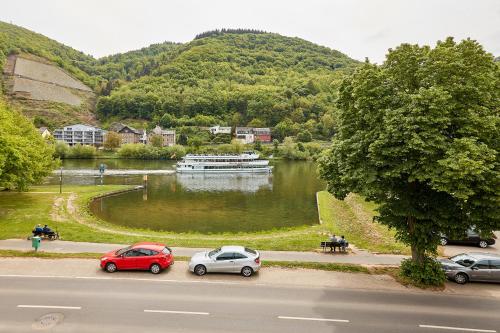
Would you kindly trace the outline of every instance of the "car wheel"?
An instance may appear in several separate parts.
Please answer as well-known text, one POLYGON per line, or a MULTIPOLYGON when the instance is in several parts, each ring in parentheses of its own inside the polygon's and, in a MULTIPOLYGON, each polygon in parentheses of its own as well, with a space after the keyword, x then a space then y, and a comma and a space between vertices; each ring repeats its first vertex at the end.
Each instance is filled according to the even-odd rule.
POLYGON ((464 284, 468 282, 468 276, 464 273, 457 273, 454 278, 455 282, 459 284, 464 284))
POLYGON ((245 277, 250 277, 253 273, 253 269, 250 267, 247 266, 243 267, 241 271, 241 275, 243 275, 245 277))
POLYGON ((106 264, 105 269, 108 273, 112 273, 116 271, 117 271, 117 267, 116 264, 110 262, 106 264))
POLYGON ((156 264, 152 264, 150 268, 150 272, 154 274, 159 274, 161 272, 161 268, 160 265, 156 264))
POLYGON ((484 248, 488 247, 488 243, 484 240, 481 240, 478 245, 479 245, 480 248, 484 248))
POLYGON ((197 265, 194 270, 195 274, 199 276, 205 275, 207 271, 205 266, 203 265, 197 265))
POLYGON ((440 239, 440 243, 442 246, 446 246, 448 244, 448 240, 446 238, 442 238, 440 239))

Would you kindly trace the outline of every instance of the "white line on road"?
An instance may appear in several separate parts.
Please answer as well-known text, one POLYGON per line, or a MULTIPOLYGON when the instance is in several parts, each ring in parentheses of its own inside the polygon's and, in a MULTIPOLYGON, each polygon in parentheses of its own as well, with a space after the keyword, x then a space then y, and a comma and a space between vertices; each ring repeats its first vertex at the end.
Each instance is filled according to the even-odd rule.
POLYGON ((340 322, 349 323, 349 320, 339 319, 318 318, 300 317, 281 316, 278 316, 279 319, 296 320, 315 321, 337 322, 340 322))
POLYGON ((200 312, 182 311, 163 310, 144 310, 144 312, 149 313, 162 313, 177 314, 181 314, 198 315, 209 315, 209 313, 207 312, 200 312))
POLYGON ((59 309, 67 309, 80 310, 81 308, 82 307, 64 306, 59 306, 41 305, 19 305, 16 307, 21 308, 40 308, 59 309))
POLYGON ((495 333, 497 332, 496 330, 478 329, 467 328, 453 327, 444 326, 426 325, 419 325, 420 328, 430 328, 448 330, 464 331, 473 332, 480 332, 491 333, 495 333))

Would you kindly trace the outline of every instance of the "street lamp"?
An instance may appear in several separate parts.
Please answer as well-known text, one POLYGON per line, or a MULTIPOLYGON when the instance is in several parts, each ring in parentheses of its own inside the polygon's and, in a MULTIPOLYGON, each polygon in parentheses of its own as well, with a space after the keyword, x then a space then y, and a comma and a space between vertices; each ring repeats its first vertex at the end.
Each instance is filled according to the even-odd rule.
POLYGON ((59 179, 60 183, 60 194, 62 194, 62 188, 63 172, 63 167, 60 167, 60 175, 59 179))

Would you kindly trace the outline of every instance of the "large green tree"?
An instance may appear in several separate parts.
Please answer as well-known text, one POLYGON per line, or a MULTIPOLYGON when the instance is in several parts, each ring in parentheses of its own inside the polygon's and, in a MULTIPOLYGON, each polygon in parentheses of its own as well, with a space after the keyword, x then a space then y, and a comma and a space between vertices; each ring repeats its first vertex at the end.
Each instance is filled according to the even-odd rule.
POLYGON ((398 238, 411 246, 413 264, 424 264, 427 256, 435 255, 441 232, 463 232, 472 225, 484 233, 500 229, 499 174, 499 149, 500 71, 491 54, 486 53, 478 43, 468 39, 458 43, 449 38, 433 47, 404 44, 389 52, 382 66, 366 63, 342 83, 337 103, 340 110, 338 132, 333 141, 333 146, 324 156, 320 164, 320 174, 328 183, 328 190, 341 200, 350 192, 359 193, 378 204, 378 221, 396 230, 398 238))
POLYGON ((52 145, 48 145, 35 128, 32 123, 18 112, 8 107, 4 102, 0 100, 0 188, 25 190, 31 184, 38 182, 50 173, 55 165, 53 160, 54 148, 52 145))

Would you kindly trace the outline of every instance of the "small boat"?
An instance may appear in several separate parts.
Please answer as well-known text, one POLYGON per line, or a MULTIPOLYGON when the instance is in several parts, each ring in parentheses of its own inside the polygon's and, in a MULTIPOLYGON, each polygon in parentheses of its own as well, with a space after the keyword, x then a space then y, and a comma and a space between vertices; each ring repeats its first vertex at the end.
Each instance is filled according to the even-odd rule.
POLYGON ((251 151, 246 151, 241 154, 214 155, 204 154, 187 154, 182 161, 178 162, 176 166, 176 171, 180 173, 272 173, 272 168, 267 160, 260 160, 259 155, 251 151))

